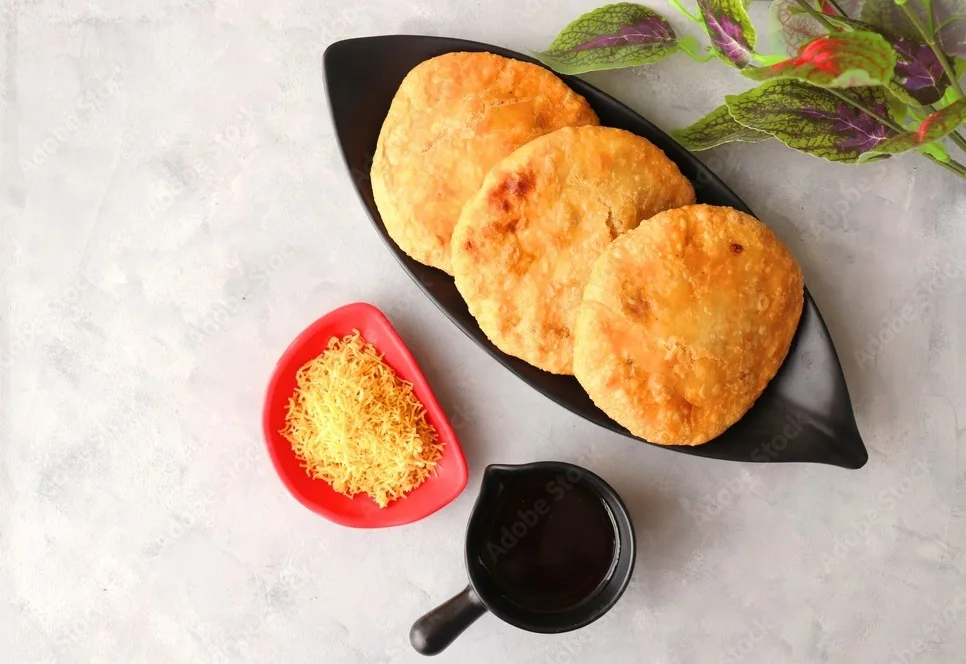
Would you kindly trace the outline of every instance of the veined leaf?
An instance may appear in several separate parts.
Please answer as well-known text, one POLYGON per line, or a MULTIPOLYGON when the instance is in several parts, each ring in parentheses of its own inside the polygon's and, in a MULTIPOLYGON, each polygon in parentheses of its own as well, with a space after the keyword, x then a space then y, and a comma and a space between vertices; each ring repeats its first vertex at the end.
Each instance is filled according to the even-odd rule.
MULTIPOLYGON (((870 115, 847 103, 830 91, 795 80, 776 80, 763 83, 758 87, 739 95, 727 96, 725 100, 731 115, 741 124, 773 135, 789 147, 832 161, 854 163, 865 153, 896 133, 870 115)), ((886 92, 880 87, 862 87, 848 89, 840 93, 883 116, 888 114, 886 92)))
POLYGON ((946 163, 950 162, 952 159, 945 147, 942 143, 934 142, 916 148, 916 152, 932 156, 939 161, 946 163))
MULTIPOLYGON (((958 97, 958 93, 951 85, 945 92, 943 96, 936 105, 940 107, 944 107, 954 102, 958 97)), ((954 58, 952 65, 954 69, 954 74, 959 81, 966 75, 966 59, 954 58)))
POLYGON ((769 5, 768 26, 767 33, 769 37, 771 50, 793 56, 810 40, 828 33, 828 30, 810 15, 804 12, 795 0, 774 0, 769 5))
POLYGON ((886 29, 871 25, 862 21, 836 16, 829 16, 827 20, 852 30, 876 32, 884 37, 892 46, 896 53, 895 73, 889 84, 890 90, 906 103, 921 106, 933 104, 941 99, 950 82, 943 69, 942 65, 933 51, 926 43, 918 39, 898 36, 886 29))
POLYGON ((966 57, 966 9, 961 2, 957 9, 952 7, 952 0, 948 0, 947 3, 940 3, 934 6, 934 18, 937 32, 936 37, 944 52, 948 54, 966 57), (956 14, 951 14, 950 11, 956 11, 956 14))
POLYGON ((870 32, 848 32, 823 36, 809 42, 800 49, 797 56, 767 67, 743 70, 743 74, 749 78, 759 81, 790 78, 801 80, 821 87, 844 88, 884 84, 892 78, 896 62, 896 55, 889 43, 880 35, 870 32))
POLYGON ((699 9, 714 48, 725 61, 738 68, 746 67, 752 60, 756 38, 754 27, 747 12, 744 0, 697 0, 699 9))
POLYGON ((876 155, 895 154, 917 149, 946 137, 961 124, 966 121, 966 98, 962 98, 945 108, 932 114, 924 119, 917 130, 901 133, 881 142, 863 156, 862 160, 876 155))
MULTIPOLYGON (((966 56, 966 9, 961 0, 907 0, 905 4, 927 29, 931 27, 934 31, 937 42, 945 53, 966 56)), ((893 0, 865 0, 862 6, 860 17, 863 21, 889 31, 899 36, 920 40, 922 37, 903 9, 893 0)))
MULTIPOLYGON (((886 30, 898 36, 915 37, 920 36, 913 23, 909 21, 908 17, 900 6, 892 0, 864 0, 859 16, 862 21, 886 30)), ((927 21, 928 13, 925 6, 929 0, 907 0, 907 5, 923 22, 927 21)))
POLYGON ((704 117, 688 127, 670 132, 687 150, 699 151, 711 148, 731 141, 752 142, 766 140, 772 137, 768 134, 739 124, 730 114, 726 105, 722 105, 712 111, 704 117))
POLYGON ((677 50, 677 36, 670 24, 663 16, 644 6, 632 3, 619 3, 605 6, 585 14, 566 26, 545 52, 535 54, 539 60, 556 71, 565 74, 577 74, 592 71, 639 66, 657 61, 677 50))
POLYGON ((936 55, 928 45, 922 42, 903 37, 898 39, 893 43, 898 59, 895 70, 897 81, 902 89, 919 104, 925 106, 939 101, 951 83, 936 55))

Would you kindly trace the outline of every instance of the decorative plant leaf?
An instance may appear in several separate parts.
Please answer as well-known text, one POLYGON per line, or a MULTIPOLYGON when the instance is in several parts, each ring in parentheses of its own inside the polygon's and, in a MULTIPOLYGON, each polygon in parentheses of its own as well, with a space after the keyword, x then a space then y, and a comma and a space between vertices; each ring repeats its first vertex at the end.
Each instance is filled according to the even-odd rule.
POLYGON ((952 159, 945 147, 942 143, 936 142, 932 142, 916 148, 916 152, 923 154, 929 155, 942 162, 949 163, 952 159))
POLYGON ((714 48, 725 61, 738 68, 743 68, 751 62, 754 51, 756 37, 754 28, 746 9, 744 0, 697 0, 699 9, 714 48))
MULTIPOLYGON (((836 4, 849 16, 858 14, 863 3, 863 0, 837 0, 836 4)), ((838 15, 839 13, 835 6, 828 0, 819 0, 818 5, 819 11, 827 15, 838 15)))
POLYGON ((949 106, 934 113, 924 119, 917 130, 902 133, 880 142, 863 156, 863 159, 876 155, 891 154, 896 154, 919 148, 939 140, 947 136, 966 120, 966 98, 962 98, 949 106))
POLYGON ((783 55, 764 55, 756 53, 754 59, 755 63, 764 66, 771 66, 785 61, 788 59, 783 55))
MULTIPOLYGON (((937 42, 945 53, 966 56, 966 11, 961 0, 908 0, 904 3, 913 12, 923 25, 934 29, 937 42)), ((918 39, 922 38, 915 26, 898 3, 893 0, 864 0, 859 17, 865 22, 887 30, 899 36, 918 39)))
POLYGON ((801 47, 814 38, 827 34, 828 30, 811 16, 804 12, 796 0, 775 0, 769 5, 768 32, 771 49, 792 56, 796 55, 801 47))
POLYGON ((677 50, 677 36, 669 22, 659 14, 644 6, 632 3, 620 3, 605 6, 583 15, 565 27, 545 52, 535 54, 539 60, 556 71, 565 74, 577 74, 591 71, 639 66, 657 61, 677 50))
POLYGON ((893 42, 893 46, 898 56, 895 71, 900 86, 919 104, 925 106, 939 101, 951 83, 944 71, 941 63, 931 48, 925 43, 902 37, 893 42))
MULTIPOLYGON (((954 102, 959 96, 958 92, 954 87, 950 86, 936 105, 940 107, 944 107, 954 102)), ((954 74, 957 80, 961 80, 966 74, 966 60, 956 58, 953 62, 954 74)))
POLYGON ((897 55, 894 78, 889 82, 890 90, 906 103, 915 105, 924 106, 935 103, 941 99, 950 82, 934 52, 925 42, 907 37, 901 37, 885 29, 860 21, 837 16, 829 16, 828 20, 851 30, 872 31, 882 35, 892 46, 897 55))
POLYGON ((688 127, 670 132, 686 149, 694 151, 699 151, 711 148, 731 141, 752 142, 766 140, 771 138, 770 134, 746 127, 738 123, 730 114, 726 105, 721 105, 704 117, 688 127))
POLYGON ((838 34, 826 35, 813 40, 802 47, 797 56, 768 67, 743 70, 744 76, 759 81, 787 78, 794 78, 822 87, 843 88, 884 84, 892 78, 897 57, 887 41, 879 35, 871 32, 846 32, 838 34))
MULTIPOLYGON (((899 36, 918 37, 919 34, 915 27, 909 20, 902 8, 892 0, 866 0, 863 4, 859 15, 860 19, 864 22, 889 31, 899 36)), ((923 20, 927 19, 923 0, 910 0, 907 5, 923 20)))
POLYGON ((939 44, 945 53, 966 57, 966 10, 961 1, 958 7, 954 9, 952 0, 934 0, 933 11, 936 30, 936 36, 939 44))
POLYGON ((677 41, 678 50, 689 57, 698 62, 706 62, 715 56, 710 46, 703 47, 696 37, 689 35, 684 35, 677 41))
MULTIPOLYGON (((893 130, 870 115, 847 103, 830 91, 795 80, 766 81, 758 87, 739 95, 727 96, 725 100, 730 113, 739 124, 772 134, 789 147, 832 161, 854 163, 863 154, 894 134, 893 130)), ((885 117, 888 113, 886 93, 881 87, 850 88, 840 93, 885 117)))

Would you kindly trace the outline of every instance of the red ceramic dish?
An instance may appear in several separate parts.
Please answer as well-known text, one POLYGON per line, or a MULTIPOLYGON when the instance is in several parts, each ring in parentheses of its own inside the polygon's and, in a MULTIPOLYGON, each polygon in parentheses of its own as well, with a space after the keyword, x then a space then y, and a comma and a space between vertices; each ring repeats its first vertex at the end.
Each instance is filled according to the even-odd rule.
POLYGON ((365 303, 354 303, 335 310, 319 319, 298 336, 284 353, 275 368, 268 387, 263 414, 264 434, 273 463, 282 481, 295 498, 308 508, 334 522, 348 527, 373 528, 403 525, 426 517, 439 510, 458 496, 467 485, 468 473, 464 457, 451 425, 413 357, 387 318, 377 308, 365 303), (406 496, 381 509, 365 494, 351 499, 334 491, 327 482, 309 477, 288 443, 278 432, 284 428, 287 403, 296 386, 296 373, 301 366, 324 351, 330 339, 350 334, 357 329, 364 339, 384 355, 383 360, 402 378, 413 383, 415 395, 426 408, 428 422, 434 426, 444 447, 436 474, 406 496))

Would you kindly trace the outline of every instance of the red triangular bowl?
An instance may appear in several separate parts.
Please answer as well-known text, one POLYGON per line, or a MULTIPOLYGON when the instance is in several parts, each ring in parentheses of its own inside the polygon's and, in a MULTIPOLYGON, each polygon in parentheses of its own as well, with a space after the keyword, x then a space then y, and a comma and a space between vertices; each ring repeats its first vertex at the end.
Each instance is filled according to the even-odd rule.
POLYGON ((311 510, 340 525, 358 528, 374 528, 404 525, 429 516, 455 499, 466 486, 468 477, 466 462, 451 425, 414 358, 385 315, 369 303, 353 303, 332 311, 316 321, 297 337, 281 356, 268 385, 263 413, 264 436, 275 468, 282 481, 296 499, 311 510), (327 482, 309 477, 287 441, 279 432, 284 427, 287 402, 296 387, 296 373, 301 366, 324 351, 330 339, 351 334, 355 329, 384 356, 384 361, 402 378, 413 383, 416 396, 426 408, 428 422, 434 426, 444 446, 443 456, 437 467, 437 473, 405 497, 381 509, 369 496, 359 495, 351 499, 333 490, 327 482))

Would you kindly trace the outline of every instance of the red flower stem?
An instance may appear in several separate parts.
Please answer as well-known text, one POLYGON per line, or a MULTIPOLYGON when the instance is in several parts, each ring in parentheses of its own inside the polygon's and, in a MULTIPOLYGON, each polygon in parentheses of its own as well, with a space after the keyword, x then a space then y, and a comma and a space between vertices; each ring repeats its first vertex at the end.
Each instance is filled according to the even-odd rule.
POLYGON ((805 0, 795 0, 799 5, 815 19, 821 23, 831 32, 842 32, 844 29, 829 22, 824 15, 816 10, 805 0))
POLYGON ((938 46, 935 41, 934 35, 925 28, 916 14, 908 7, 906 3, 902 3, 900 7, 931 49, 939 61, 950 82, 953 89, 957 94, 957 98, 963 97, 964 93, 959 83, 954 70, 944 52, 938 46))

